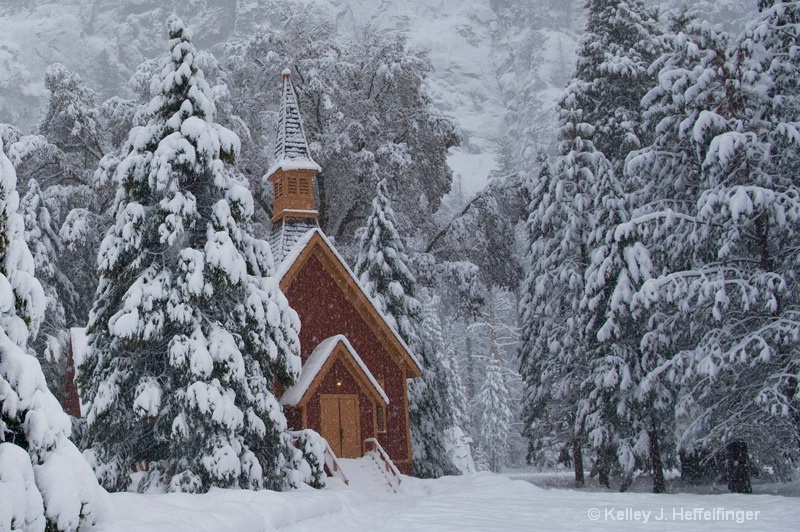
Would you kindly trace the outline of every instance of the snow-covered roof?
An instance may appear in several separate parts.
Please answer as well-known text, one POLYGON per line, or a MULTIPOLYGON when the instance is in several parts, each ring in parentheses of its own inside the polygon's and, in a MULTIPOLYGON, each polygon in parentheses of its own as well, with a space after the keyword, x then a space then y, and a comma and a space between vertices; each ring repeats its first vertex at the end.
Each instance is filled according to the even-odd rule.
POLYGON ((296 384, 285 391, 280 400, 281 404, 292 406, 296 405, 301 401, 320 372, 333 353, 337 345, 343 344, 349 354, 366 376, 373 387, 388 406, 389 400, 386 394, 345 336, 340 334, 322 341, 314 350, 304 364, 296 384))
POLYGON ((276 141, 274 151, 274 161, 267 173, 269 177, 279 169, 286 171, 293 170, 311 170, 317 172, 321 171, 319 165, 312 159, 305 134, 295 91, 291 80, 290 71, 287 69, 282 72, 283 82, 283 90, 276 130, 276 141))
POLYGON ((320 237, 343 267, 370 304, 386 325, 392 334, 409 356, 420 372, 422 371, 422 365, 402 338, 389 324, 387 318, 379 306, 364 289, 354 272, 349 267, 344 259, 338 252, 324 233, 320 228, 313 228, 297 239, 293 247, 285 254, 276 271, 275 276, 279 282, 285 277, 313 237, 318 234, 320 237))

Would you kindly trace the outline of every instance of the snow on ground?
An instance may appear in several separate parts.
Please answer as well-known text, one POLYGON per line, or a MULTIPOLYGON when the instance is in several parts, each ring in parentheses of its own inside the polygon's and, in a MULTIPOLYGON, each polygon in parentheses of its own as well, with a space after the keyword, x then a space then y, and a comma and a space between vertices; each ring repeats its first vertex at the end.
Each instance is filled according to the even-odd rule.
POLYGON ((490 473, 427 480, 404 477, 398 494, 376 489, 374 485, 348 487, 329 478, 329 488, 321 490, 305 489, 286 493, 214 490, 204 495, 143 495, 124 493, 112 495, 116 515, 99 529, 113 531, 225 531, 285 530, 290 531, 385 531, 596 530, 696 530, 767 529, 772 531, 795 530, 800 519, 800 505, 797 498, 768 495, 720 495, 623 493, 540 488, 528 482, 490 473), (732 512, 726 521, 724 511, 732 512))

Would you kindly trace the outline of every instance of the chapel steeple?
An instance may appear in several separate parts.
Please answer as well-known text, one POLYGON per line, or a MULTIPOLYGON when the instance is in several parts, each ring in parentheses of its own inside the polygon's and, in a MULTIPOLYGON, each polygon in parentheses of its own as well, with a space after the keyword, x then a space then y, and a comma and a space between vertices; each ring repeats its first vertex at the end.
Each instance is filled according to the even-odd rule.
POLYGON ((273 254, 276 260, 280 261, 298 237, 310 229, 318 227, 316 206, 313 191, 313 178, 321 169, 311 156, 304 130, 297 99, 289 68, 281 72, 283 84, 281 101, 276 130, 276 138, 274 150, 274 161, 266 176, 273 185, 273 226, 270 238, 273 254))
POLYGON ((274 161, 267 174, 269 181, 274 184, 273 224, 285 218, 297 219, 316 219, 317 214, 313 191, 313 178, 321 169, 312 158, 304 130, 297 99, 289 69, 282 71, 283 84, 281 104, 278 118, 274 154, 274 161))

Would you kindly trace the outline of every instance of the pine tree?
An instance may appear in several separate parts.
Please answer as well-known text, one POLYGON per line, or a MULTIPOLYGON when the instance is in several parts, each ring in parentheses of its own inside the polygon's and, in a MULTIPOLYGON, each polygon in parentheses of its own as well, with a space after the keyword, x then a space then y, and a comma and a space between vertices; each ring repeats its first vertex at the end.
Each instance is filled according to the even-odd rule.
POLYGON ((596 150, 591 139, 596 128, 584 121, 584 113, 577 103, 589 89, 589 84, 576 78, 570 85, 560 104, 560 121, 561 155, 554 170, 542 159, 539 177, 528 185, 532 199, 526 224, 529 247, 526 254, 528 270, 523 286, 520 307, 522 330, 522 343, 520 353, 520 371, 525 387, 523 402, 523 430, 531 444, 529 455, 534 454, 546 439, 554 433, 560 435, 560 440, 571 449, 577 485, 583 485, 582 448, 585 430, 578 416, 581 383, 585 381, 587 349, 586 326, 589 315, 581 305, 584 294, 584 274, 590 262, 590 235, 593 229, 593 208, 599 183, 604 183, 612 172, 611 165, 602 153, 596 150))
POLYGON ((28 351, 28 339, 37 333, 46 303, 44 291, 34 275, 34 260, 24 240, 24 221, 18 212, 19 196, 16 190, 16 173, 4 151, 0 140, 0 266, 0 397, 0 494, 3 502, 0 506, 0 527, 4 530, 43 530, 47 527, 60 530, 73 530, 95 524, 103 512, 107 502, 84 458, 68 438, 71 430, 71 423, 58 402, 48 389, 39 363, 28 351))
POLYGON ((505 366, 504 353, 516 353, 518 345, 519 335, 514 325, 515 307, 506 294, 493 287, 488 292, 483 319, 470 326, 472 330, 479 331, 479 335, 486 340, 480 344, 485 355, 480 358, 488 361, 485 365, 485 372, 479 393, 473 398, 472 409, 472 417, 478 446, 489 469, 496 472, 510 463, 513 436, 512 423, 516 420, 512 407, 512 388, 509 378, 514 374, 505 366))
POLYGON ((509 404, 508 392, 499 353, 495 350, 487 367, 485 380, 476 399, 476 425, 478 429, 478 440, 480 448, 486 457, 490 470, 496 473, 507 463, 510 449, 509 436, 511 428, 512 414, 509 404))
POLYGON ((447 385, 439 355, 426 346, 420 336, 421 306, 417 296, 416 280, 407 265, 408 261, 403 243, 395 227, 395 218, 384 180, 377 184, 377 194, 372 204, 372 211, 362 238, 355 270, 362 284, 384 314, 390 326, 397 331, 412 351, 419 359, 423 370, 422 377, 408 381, 409 409, 413 455, 413 470, 415 475, 424 478, 434 478, 458 472, 447 456, 444 441, 444 432, 453 422, 452 408, 446 397, 447 385))
MULTIPOLYGON (((702 254, 705 243, 700 243, 695 208, 703 188, 704 138, 706 109, 724 104, 727 94, 724 71, 717 66, 725 60, 729 39, 722 31, 707 24, 695 22, 692 12, 681 10, 671 17, 668 50, 651 65, 651 71, 657 73, 658 81, 642 100, 645 127, 656 132, 652 145, 631 154, 627 170, 630 180, 638 186, 635 196, 631 196, 631 219, 608 236, 609 254, 604 260, 620 262, 619 274, 603 328, 617 348, 637 355, 628 357, 624 370, 628 376, 626 409, 632 431, 625 445, 628 465, 636 458, 653 469, 654 493, 664 490, 662 464, 674 463, 672 435, 678 431, 673 413, 677 405, 679 386, 669 373, 660 370, 673 354, 696 345, 703 333, 697 322, 690 326, 684 322, 673 320, 666 310, 642 304, 641 290, 650 275, 662 269, 677 271, 693 269, 699 249, 702 254)), ((597 272, 616 269, 598 265, 597 272)), ((713 261, 713 255, 707 254, 704 260, 713 261)))
POLYGON ((621 178, 626 155, 632 150, 647 144, 647 132, 641 128, 641 99, 653 84, 653 77, 647 68, 661 53, 660 31, 655 13, 644 5, 641 0, 590 0, 586 3, 588 20, 579 48, 575 79, 585 83, 580 91, 575 93, 576 102, 575 107, 581 110, 583 121, 594 128, 593 137, 595 149, 603 154, 611 162, 615 174, 621 178))
POLYGON ((116 223, 109 229, 99 252, 100 282, 88 325, 90 352, 79 369, 79 382, 88 405, 88 440, 97 460, 96 475, 107 488, 119 490, 127 488, 129 464, 141 459, 149 460, 149 472, 137 488, 165 484, 170 491, 206 492, 211 486, 250 488, 283 486, 283 467, 292 452, 285 437, 286 421, 272 390, 275 382, 290 386, 300 370, 298 320, 270 274, 272 261, 267 242, 253 238, 247 231, 247 222, 253 211, 252 195, 224 167, 236 157, 240 145, 236 135, 214 122, 215 107, 188 31, 174 15, 167 22, 171 48, 151 86, 152 100, 142 110, 147 124, 131 131, 127 156, 116 166, 117 194, 116 223))
MULTIPOLYGON (((761 21, 728 51, 725 37, 707 26, 683 21, 673 41, 673 51, 660 61, 659 84, 646 99, 660 135, 654 147, 634 158, 631 164, 649 170, 655 184, 649 192, 649 210, 633 220, 639 233, 651 235, 654 265, 664 273, 644 283, 632 302, 652 316, 642 343, 645 350, 673 354, 652 370, 645 384, 667 377, 685 390, 677 405, 680 449, 690 451, 698 448, 730 452, 732 491, 750 491, 745 459, 752 450, 778 471, 785 467, 786 453, 794 455, 795 430, 797 349, 790 347, 798 332, 795 274, 798 260, 791 243, 796 239, 800 210, 794 173, 781 171, 795 154, 791 132, 772 119, 775 97, 785 90, 791 96, 791 84, 775 84, 784 68, 760 68, 751 60, 754 43, 771 41, 769 20, 787 7, 777 4, 763 11, 761 21), (672 190, 657 180, 668 173, 684 186, 672 190)), ((778 46, 763 64, 775 65, 792 54, 778 46)), ((785 42, 785 26, 772 42, 785 42)))
POLYGON ((60 240, 54 229, 52 219, 37 181, 31 178, 28 183, 28 189, 20 203, 20 209, 25 225, 25 239, 33 256, 36 274, 43 288, 47 302, 43 319, 38 335, 30 344, 39 358, 49 389, 58 399, 62 399, 66 366, 65 362, 66 334, 66 316, 59 292, 59 288, 69 296, 74 295, 74 289, 70 281, 61 270, 59 262, 61 247, 60 240))
POLYGON ((421 345, 416 325, 419 320, 421 305, 416 296, 416 280, 407 265, 408 260, 402 240, 395 227, 394 213, 390 201, 385 181, 380 181, 377 186, 377 194, 372 204, 372 212, 368 220, 366 230, 362 236, 359 254, 356 262, 355 271, 363 285, 389 321, 390 326, 397 331, 411 348, 421 345))
MULTIPOLYGON (((655 15, 638 0, 616 2, 596 0, 587 1, 588 23, 578 51, 577 72, 560 106, 562 153, 554 180, 546 173, 538 179, 528 224, 532 246, 529 255, 533 264, 524 288, 523 309, 527 307, 526 329, 522 373, 533 395, 525 403, 529 407, 526 429, 530 434, 534 419, 573 419, 575 432, 586 432, 597 455, 596 469, 602 484, 609 485, 609 474, 621 462, 629 473, 633 467, 630 450, 624 450, 631 420, 625 419, 625 400, 614 392, 616 366, 632 363, 639 355, 635 348, 620 350, 601 329, 607 311, 616 305, 612 279, 627 267, 620 249, 609 248, 608 235, 629 218, 627 194, 635 187, 625 181, 624 164, 627 154, 647 141, 647 133, 641 126, 640 99, 652 85, 653 74, 647 69, 660 52, 661 40, 655 15), (565 330, 561 324, 554 330, 548 322, 556 305, 562 305, 555 320, 568 325, 569 334, 553 338, 554 331, 565 330), (549 403, 571 408, 570 416, 545 414, 549 403), (573 344, 564 355, 557 355, 564 340, 573 344), (541 362, 529 363, 535 351, 543 353, 541 362), (547 256, 556 257, 552 265, 538 265, 547 256), (567 296, 557 287, 569 279, 567 296), (561 387, 571 390, 564 405, 561 387), (567 242, 573 249, 569 258, 563 253, 567 242), (551 382, 544 380, 551 372, 558 376, 551 382), (567 299, 556 304, 549 299, 567 299)), ((578 461, 574 456, 576 480, 579 484, 578 461)))
MULTIPOLYGON (((796 2, 787 2, 762 11, 759 21, 770 67, 759 77, 752 58, 749 30, 728 55, 729 89, 725 103, 709 118, 711 135, 703 166, 706 187, 698 201, 698 217, 705 223, 700 238, 716 252, 715 260, 704 264, 705 279, 697 280, 697 288, 714 295, 714 302, 705 304, 709 329, 690 355, 695 360, 700 383, 727 382, 734 389, 743 391, 735 401, 722 402, 716 390, 695 389, 692 395, 705 409, 692 424, 713 440, 726 443, 730 461, 740 466, 728 474, 731 491, 750 492, 747 466, 741 460, 751 449, 780 472, 785 466, 787 452, 796 463, 798 428, 798 372, 800 353, 795 340, 800 334, 800 306, 796 273, 799 256, 793 248, 800 226, 800 190, 796 176, 798 147, 796 123, 763 110, 787 107, 789 116, 798 97, 796 80, 786 83, 783 73, 793 68, 787 65, 795 54, 798 36, 796 2), (713 422, 713 430, 707 431, 703 424, 713 422), (767 85, 766 100, 760 87, 767 85)), ((756 29, 755 42, 763 40, 756 29)))
MULTIPOLYGON (((454 466, 457 462, 453 455, 459 446, 466 454, 466 446, 463 441, 469 432, 468 404, 460 374, 459 364, 452 343, 445 343, 440 316, 439 299, 437 295, 431 295, 428 290, 421 290, 422 306, 420 334, 424 347, 425 352, 435 357, 437 361, 436 367, 441 373, 438 386, 442 387, 438 393, 442 396, 441 401, 449 406, 453 416, 445 431, 447 446, 454 466)), ((468 463, 469 457, 465 457, 468 463)))
POLYGON ((761 12, 760 16, 746 33, 743 46, 755 45, 762 47, 766 53, 761 57, 758 68, 768 82, 766 97, 762 101, 761 115, 767 123, 764 133, 771 145, 771 172, 783 175, 793 175, 793 166, 800 156, 796 139, 797 127, 797 118, 800 114, 800 58, 796 52, 797 43, 800 37, 797 25, 800 20, 800 6, 797 1, 783 2, 772 0, 761 0, 759 4, 761 12))

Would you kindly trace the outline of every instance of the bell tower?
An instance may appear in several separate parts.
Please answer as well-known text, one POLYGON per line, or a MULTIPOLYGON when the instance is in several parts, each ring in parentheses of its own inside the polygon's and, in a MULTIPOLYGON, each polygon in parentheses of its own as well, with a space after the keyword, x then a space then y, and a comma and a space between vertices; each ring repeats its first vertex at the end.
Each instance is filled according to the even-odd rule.
POLYGON ((318 164, 312 159, 305 134, 297 100, 289 68, 282 71, 282 95, 276 130, 276 139, 274 151, 274 160, 265 177, 272 183, 274 192, 272 226, 270 242, 275 260, 280 262, 296 240, 310 229, 318 227, 316 206, 313 191, 313 177, 321 170, 318 164))

